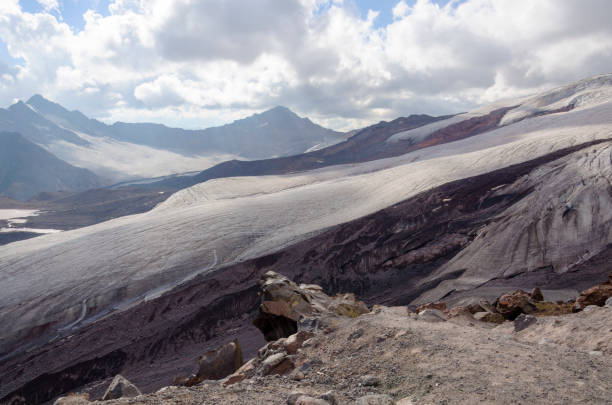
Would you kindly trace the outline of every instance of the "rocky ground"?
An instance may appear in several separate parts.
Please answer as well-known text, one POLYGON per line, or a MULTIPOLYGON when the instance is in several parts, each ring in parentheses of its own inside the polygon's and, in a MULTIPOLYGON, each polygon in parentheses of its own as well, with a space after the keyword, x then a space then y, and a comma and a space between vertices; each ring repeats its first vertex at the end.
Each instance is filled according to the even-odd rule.
MULTIPOLYGON (((283 283, 293 288, 289 293, 270 290, 262 292, 262 312, 266 321, 263 330, 270 338, 283 332, 299 314, 301 320, 296 323, 299 333, 290 338, 271 342, 259 351, 258 356, 229 377, 218 381, 206 380, 190 387, 180 386, 165 387, 154 393, 107 401, 103 404, 321 404, 475 404, 610 404, 612 396, 612 301, 601 307, 590 305, 580 312, 553 316, 537 316, 524 323, 525 314, 513 321, 508 320, 498 323, 480 321, 465 308, 445 312, 429 309, 414 314, 406 307, 376 306, 372 311, 357 316, 362 308, 351 295, 331 299, 315 288, 301 285, 299 289, 284 279, 283 283)), ((58 404, 91 403, 74 396, 61 400, 58 404)))

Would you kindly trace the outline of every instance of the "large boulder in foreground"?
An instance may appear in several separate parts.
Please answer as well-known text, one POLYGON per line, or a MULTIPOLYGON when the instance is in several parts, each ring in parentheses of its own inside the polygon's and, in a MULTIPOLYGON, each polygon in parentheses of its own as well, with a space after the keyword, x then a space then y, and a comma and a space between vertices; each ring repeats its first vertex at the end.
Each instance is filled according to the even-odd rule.
POLYGON ((612 272, 609 276, 610 280, 583 291, 576 300, 572 308, 572 312, 577 312, 581 311, 589 305, 604 306, 608 298, 612 297, 612 272))
POLYGON ((119 374, 115 376, 102 398, 102 400, 109 400, 116 399, 124 397, 135 397, 141 394, 140 390, 133 384, 125 378, 119 374))
POLYGON ((368 307, 362 302, 356 299, 355 294, 340 294, 334 297, 330 297, 323 292, 322 288, 316 285, 296 284, 284 276, 275 272, 269 271, 262 275, 260 283, 261 289, 260 293, 261 303, 258 315, 254 321, 254 325, 262 331, 266 340, 271 341, 295 334, 298 330, 298 321, 305 319, 315 319, 320 321, 327 316, 341 316, 356 317, 369 311, 368 307))

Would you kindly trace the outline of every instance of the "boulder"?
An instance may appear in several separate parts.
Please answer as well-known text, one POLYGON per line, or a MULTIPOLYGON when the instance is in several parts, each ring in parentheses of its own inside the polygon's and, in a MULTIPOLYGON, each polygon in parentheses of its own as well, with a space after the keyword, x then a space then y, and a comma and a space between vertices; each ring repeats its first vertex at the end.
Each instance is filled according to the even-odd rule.
POLYGON ((474 314, 473 317, 475 319, 484 322, 496 323, 498 324, 503 323, 505 319, 501 314, 497 313, 486 312, 482 311, 484 312, 479 312, 474 314))
POLYGON ((327 296, 319 286, 303 284, 299 286, 280 274, 270 271, 262 275, 260 282, 261 289, 260 293, 261 301, 259 312, 253 324, 262 331, 266 340, 271 341, 290 336, 298 332, 298 322, 300 326, 300 330, 313 332, 320 329, 325 329, 334 322, 325 322, 328 318, 336 316, 355 317, 369 312, 368 306, 355 298, 354 294, 340 294, 334 297, 327 296))
POLYGON ((494 305, 492 305, 489 301, 485 300, 479 300, 478 302, 472 303, 468 305, 465 307, 470 313, 474 314, 480 312, 487 312, 496 313, 497 311, 494 305))
POLYGON ((261 368, 261 375, 272 375, 274 374, 281 375, 287 374, 293 370, 295 366, 292 356, 289 356, 285 353, 278 353, 270 356, 263 360, 261 368))
POLYGON ((520 314, 514 321, 514 330, 518 332, 523 330, 530 326, 531 325, 536 323, 537 322, 537 318, 535 316, 523 314, 520 314))
POLYGON ((506 319, 513 320, 522 313, 530 314, 536 311, 536 305, 532 300, 530 294, 522 290, 517 290, 513 292, 504 294, 499 297, 496 302, 495 305, 496 310, 506 319))
POLYGON ((116 375, 107 389, 102 398, 102 400, 109 400, 116 399, 124 397, 135 397, 141 394, 140 390, 133 384, 121 375, 116 375))
POLYGON ((199 370, 195 376, 185 377, 178 377, 174 379, 174 383, 178 385, 193 386, 205 380, 220 380, 235 373, 243 364, 243 359, 241 347, 237 339, 232 342, 225 344, 214 350, 208 351, 199 358, 199 370))
POLYGON ((284 348, 288 354, 295 354, 299 348, 301 348, 304 342, 308 339, 314 336, 314 334, 310 332, 306 331, 298 331, 298 332, 290 336, 284 340, 283 344, 284 348))
POLYGON ((381 394, 374 394, 368 395, 358 398, 354 403, 356 405, 394 405, 395 403, 391 397, 387 395, 381 394))
POLYGON ((426 309, 435 309, 440 311, 444 311, 448 308, 447 307, 445 302, 432 302, 420 306, 416 308, 416 312, 419 313, 426 309))
POLYGON ((611 297, 606 300, 605 305, 607 307, 612 308, 612 297, 611 297))
MULTIPOLYGON (((580 293, 573 306, 572 309, 573 312, 577 312, 581 311, 589 305, 604 306, 609 298, 612 297, 612 281, 607 281, 595 286, 590 288, 580 293)), ((612 280, 612 272, 610 275, 610 280, 612 280)))
POLYGON ((447 318, 445 314, 441 311, 436 309, 426 309, 419 313, 418 314, 417 319, 420 320, 428 322, 442 322, 447 320, 447 318))
POLYGON ((539 302, 544 300, 543 294, 542 293, 539 287, 535 287, 531 292, 530 294, 531 298, 534 302, 539 302))

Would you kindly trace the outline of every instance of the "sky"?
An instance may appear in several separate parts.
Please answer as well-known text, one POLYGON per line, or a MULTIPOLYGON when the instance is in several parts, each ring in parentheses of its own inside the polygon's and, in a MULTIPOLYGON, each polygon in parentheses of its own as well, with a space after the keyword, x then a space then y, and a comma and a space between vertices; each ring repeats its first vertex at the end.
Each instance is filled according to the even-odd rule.
POLYGON ((156 122, 187 128, 202 128, 222 124, 280 105, 334 129, 347 130, 420 112, 435 115, 465 111, 497 100, 530 94, 593 75, 612 72, 612 8, 607 0, 135 0, 0 0, 0 108, 38 94, 103 121, 156 122))

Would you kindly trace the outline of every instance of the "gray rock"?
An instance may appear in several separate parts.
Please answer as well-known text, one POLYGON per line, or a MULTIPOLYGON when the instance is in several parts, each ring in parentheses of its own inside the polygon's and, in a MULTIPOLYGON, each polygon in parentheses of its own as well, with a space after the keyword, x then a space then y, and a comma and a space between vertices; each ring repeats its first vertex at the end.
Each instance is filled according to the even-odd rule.
POLYGON ((531 325, 536 323, 538 319, 534 316, 525 314, 520 314, 514 321, 514 330, 518 332, 523 330, 530 326, 531 325))
POLYGON ((394 405, 395 403, 391 397, 387 395, 379 394, 375 394, 371 395, 367 395, 359 398, 355 401, 354 405, 394 405))
POLYGON ((108 388, 102 398, 102 400, 107 400, 116 399, 124 397, 135 397, 141 394, 140 390, 133 384, 122 376, 120 375, 116 375, 108 388))
POLYGON ((264 360, 262 364, 266 367, 271 368, 279 364, 287 357, 287 353, 277 353, 268 357, 264 360))
POLYGON ((612 308, 612 297, 610 297, 606 300, 605 305, 607 307, 612 308))
POLYGON ((435 309, 428 308, 418 313, 418 318, 416 319, 428 322, 442 322, 447 320, 446 316, 442 311, 435 309))
POLYGON ((361 378, 361 384, 364 386, 378 386, 381 384, 381 380, 379 377, 371 375, 366 375, 361 378))

